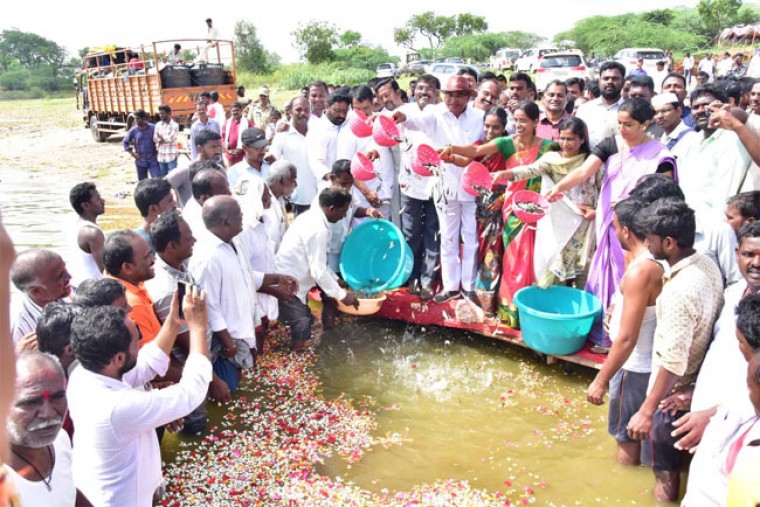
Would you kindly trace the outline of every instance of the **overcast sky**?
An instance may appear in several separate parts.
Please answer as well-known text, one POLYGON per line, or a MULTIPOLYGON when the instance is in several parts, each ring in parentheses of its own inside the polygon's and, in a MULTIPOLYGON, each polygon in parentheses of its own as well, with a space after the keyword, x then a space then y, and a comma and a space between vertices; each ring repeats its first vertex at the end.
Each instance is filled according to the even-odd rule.
POLYGON ((205 35, 205 18, 211 17, 222 38, 232 38, 235 21, 243 18, 256 26, 259 38, 266 49, 278 53, 285 63, 298 61, 299 56, 290 33, 301 25, 315 19, 332 23, 341 31, 349 29, 361 33, 364 42, 385 47, 392 54, 401 56, 405 51, 393 43, 393 28, 404 24, 411 15, 423 12, 425 7, 410 9, 410 5, 431 5, 438 15, 452 15, 464 12, 484 16, 493 32, 516 30, 531 32, 551 38, 554 34, 571 28, 575 21, 594 15, 609 15, 681 6, 694 7, 698 0, 639 0, 635 2, 588 0, 497 1, 485 0, 470 2, 439 0, 433 3, 406 0, 360 1, 333 0, 320 2, 307 0, 237 1, 216 2, 141 0, 114 3, 106 0, 75 0, 68 2, 60 0, 16 0, 6 2, 0 15, 0 29, 14 28, 36 33, 63 45, 74 56, 81 47, 112 44, 127 46, 159 40, 201 37, 205 35))

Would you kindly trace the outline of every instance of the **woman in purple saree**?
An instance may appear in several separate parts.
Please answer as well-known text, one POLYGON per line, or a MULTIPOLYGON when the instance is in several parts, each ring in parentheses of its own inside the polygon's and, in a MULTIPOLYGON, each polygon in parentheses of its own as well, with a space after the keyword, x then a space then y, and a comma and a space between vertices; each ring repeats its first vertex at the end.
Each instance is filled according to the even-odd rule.
MULTIPOLYGON (((591 262, 585 288, 601 300, 603 309, 606 310, 625 270, 625 254, 615 234, 613 223, 613 204, 627 197, 643 176, 659 172, 676 179, 676 158, 658 141, 649 136, 647 130, 655 113, 650 103, 638 98, 632 98, 623 103, 618 112, 619 134, 604 140, 595 147, 583 166, 570 173, 553 188, 547 196, 551 200, 558 194, 583 182, 595 175, 601 180, 599 196, 597 200, 595 229, 597 246, 591 262), (604 169, 601 173, 597 172, 604 162, 604 169)), ((603 331, 600 318, 592 330, 590 339, 603 350, 610 345, 609 339, 603 331)))

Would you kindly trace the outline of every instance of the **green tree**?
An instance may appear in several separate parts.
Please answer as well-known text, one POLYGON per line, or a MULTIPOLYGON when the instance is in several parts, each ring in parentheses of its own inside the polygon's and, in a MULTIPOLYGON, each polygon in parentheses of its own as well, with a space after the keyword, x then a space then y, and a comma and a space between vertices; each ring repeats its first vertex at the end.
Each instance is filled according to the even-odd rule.
POLYGON ((541 40, 541 36, 530 33, 516 31, 518 32, 484 33, 451 37, 445 41, 439 52, 439 56, 447 57, 452 56, 458 56, 476 61, 485 61, 499 49, 505 47, 527 48, 533 46, 541 40))
POLYGON ((427 11, 411 16, 404 26, 394 28, 394 41, 398 44, 415 50, 415 40, 418 36, 426 39, 430 48, 435 49, 440 48, 447 38, 454 36, 461 36, 484 32, 488 29, 488 25, 484 17, 473 15, 469 13, 464 13, 453 16, 437 16, 434 11, 427 11))
POLYGON ((303 27, 300 23, 298 29, 291 34, 295 39, 295 45, 310 64, 317 64, 323 62, 328 62, 334 58, 334 48, 338 45, 339 41, 338 35, 335 26, 323 21, 312 21, 303 27))
POLYGON ((668 26, 672 23, 675 16, 674 12, 669 9, 659 9, 647 12, 646 12, 641 15, 641 19, 650 23, 658 24, 668 26))
POLYGON ((275 54, 267 51, 263 46, 258 38, 255 26, 251 23, 242 20, 238 20, 235 25, 234 34, 236 64, 241 68, 256 74, 264 74, 272 72, 277 66, 279 62, 279 57, 275 54))
POLYGON ((361 42, 361 35, 359 32, 347 30, 341 34, 339 38, 341 47, 346 48, 354 47, 358 46, 361 42))
POLYGON ((23 67, 32 68, 42 65, 50 66, 54 77, 65 61, 66 55, 65 49, 54 42, 36 34, 8 28, 0 33, 0 53, 4 56, 0 60, 3 70, 7 71, 10 63, 16 61, 23 67))
POLYGON ((742 0, 700 0, 696 8, 702 20, 704 27, 715 35, 719 34, 721 30, 732 25, 736 20, 738 16, 739 10, 742 6, 742 0))
POLYGON ((454 25, 452 35, 457 36, 469 35, 484 32, 488 30, 488 24, 484 17, 475 15, 468 13, 462 13, 454 16, 454 25))

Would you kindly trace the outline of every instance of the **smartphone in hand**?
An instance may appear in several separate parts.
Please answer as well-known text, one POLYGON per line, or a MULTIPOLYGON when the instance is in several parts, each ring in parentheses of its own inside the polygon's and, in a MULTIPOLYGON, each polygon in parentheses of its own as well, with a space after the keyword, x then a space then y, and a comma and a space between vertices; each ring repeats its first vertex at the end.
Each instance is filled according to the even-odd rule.
POLYGON ((183 302, 186 292, 188 286, 185 282, 179 281, 177 283, 177 287, 179 303, 179 317, 184 319, 183 302))

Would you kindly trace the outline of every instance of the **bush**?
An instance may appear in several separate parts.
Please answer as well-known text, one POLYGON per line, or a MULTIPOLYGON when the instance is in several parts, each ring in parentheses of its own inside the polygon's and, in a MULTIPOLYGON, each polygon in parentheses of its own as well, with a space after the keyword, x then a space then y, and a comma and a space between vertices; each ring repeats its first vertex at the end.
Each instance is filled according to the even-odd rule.
POLYGON ((24 90, 28 88, 27 83, 30 77, 30 72, 25 69, 21 70, 12 70, 6 73, 0 74, 0 88, 11 91, 18 90, 24 90))

